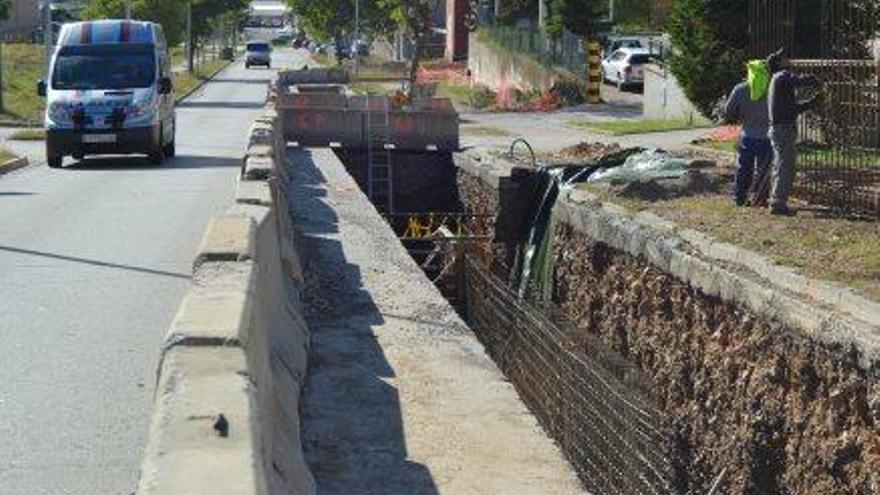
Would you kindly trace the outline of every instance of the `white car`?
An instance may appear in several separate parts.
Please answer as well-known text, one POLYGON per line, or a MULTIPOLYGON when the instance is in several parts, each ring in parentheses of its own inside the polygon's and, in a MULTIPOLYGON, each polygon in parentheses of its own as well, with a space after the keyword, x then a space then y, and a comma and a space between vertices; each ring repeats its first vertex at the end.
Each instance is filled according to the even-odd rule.
POLYGON ((620 48, 602 61, 602 66, 603 80, 617 85, 621 90, 628 86, 637 85, 644 83, 644 76, 643 65, 650 62, 652 57, 648 49, 641 48, 620 48))

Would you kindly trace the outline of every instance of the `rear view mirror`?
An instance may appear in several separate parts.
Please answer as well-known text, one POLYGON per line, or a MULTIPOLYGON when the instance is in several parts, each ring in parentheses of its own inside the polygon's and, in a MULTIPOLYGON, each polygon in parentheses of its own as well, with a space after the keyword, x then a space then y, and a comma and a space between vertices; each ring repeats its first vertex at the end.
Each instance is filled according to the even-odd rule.
POLYGON ((158 82, 158 92, 161 94, 170 94, 172 91, 172 82, 170 78, 166 77, 161 77, 158 82))
POLYGON ((45 81, 43 80, 39 80, 37 84, 37 95, 43 97, 47 96, 47 86, 45 81))

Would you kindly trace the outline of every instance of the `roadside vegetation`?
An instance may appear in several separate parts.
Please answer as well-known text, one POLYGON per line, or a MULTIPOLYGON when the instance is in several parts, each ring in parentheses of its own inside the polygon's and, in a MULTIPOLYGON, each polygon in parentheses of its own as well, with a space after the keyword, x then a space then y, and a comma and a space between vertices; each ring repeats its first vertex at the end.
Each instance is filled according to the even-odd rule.
POLYGON ((617 136, 632 134, 640 134, 658 132, 664 132, 709 127, 712 125, 707 122, 682 119, 670 119, 666 120, 658 119, 617 119, 619 120, 599 121, 591 121, 575 120, 568 122, 573 126, 585 128, 595 132, 617 136))
POLYGON ((40 141, 45 139, 45 130, 42 128, 22 128, 15 131, 10 135, 8 139, 12 140, 25 141, 40 141))
POLYGON ((726 194, 700 195, 653 202, 630 197, 626 198, 615 196, 606 189, 589 183, 577 186, 596 194, 602 200, 621 206, 630 213, 649 211, 672 221, 681 227, 701 231, 720 241, 731 243, 763 254, 779 264, 800 269, 808 276, 843 284, 876 301, 880 301, 880 244, 880 231, 874 222, 828 216, 823 211, 801 210, 796 217, 790 218, 770 215, 766 209, 736 207, 726 194))
POLYGON ((197 66, 194 74, 184 70, 174 73, 172 77, 173 87, 173 92, 176 99, 181 98, 197 87, 201 83, 210 78, 229 63, 229 61, 220 59, 211 59, 197 66))
POLYGON ((12 159, 17 158, 17 155, 8 150, 4 148, 0 148, 0 168, 7 162, 12 159))
POLYGON ((3 97, 3 111, 0 115, 0 119, 22 121, 40 121, 44 108, 44 100, 36 94, 36 82, 44 77, 44 65, 43 46, 36 44, 15 43, 2 45, 3 97))

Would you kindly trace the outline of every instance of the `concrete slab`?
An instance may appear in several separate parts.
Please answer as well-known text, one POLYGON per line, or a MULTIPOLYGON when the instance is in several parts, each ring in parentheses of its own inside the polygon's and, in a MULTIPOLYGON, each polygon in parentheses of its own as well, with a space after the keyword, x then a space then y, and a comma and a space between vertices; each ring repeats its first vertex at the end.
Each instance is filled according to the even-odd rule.
POLYGON ((572 469, 486 353, 477 339, 410 257, 331 150, 289 150, 291 165, 290 200, 298 251, 304 262, 306 286, 303 295, 311 337, 310 367, 301 402, 304 453, 316 480, 318 494, 495 494, 516 495, 584 493, 572 469))

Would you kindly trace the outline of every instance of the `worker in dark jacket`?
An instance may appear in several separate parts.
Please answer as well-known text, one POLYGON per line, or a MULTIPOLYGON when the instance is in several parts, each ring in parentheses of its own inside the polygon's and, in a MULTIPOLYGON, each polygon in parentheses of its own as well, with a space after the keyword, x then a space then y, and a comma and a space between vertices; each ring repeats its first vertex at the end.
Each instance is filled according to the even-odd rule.
MULTIPOLYGON (((747 63, 747 80, 735 86, 728 98, 724 110, 724 117, 727 122, 742 124, 738 147, 738 167, 734 184, 734 201, 739 206, 745 205, 755 172, 757 172, 756 184, 766 184, 770 165, 773 158, 773 152, 768 135, 769 115, 767 96, 770 80, 770 74, 765 60, 752 60, 747 63)), ((766 191, 762 195, 761 188, 756 188, 756 196, 752 204, 766 204, 766 191)))
POLYGON ((799 75, 791 72, 791 63, 782 49, 767 57, 768 67, 773 75, 768 92, 768 100, 770 123, 770 136, 774 152, 774 171, 770 206, 772 214, 789 216, 793 214, 787 203, 794 179, 796 155, 795 145, 797 134, 796 122, 799 114, 814 107, 819 102, 819 93, 807 101, 797 101, 795 94, 796 88, 804 86, 818 86, 819 81, 814 75, 799 75))

